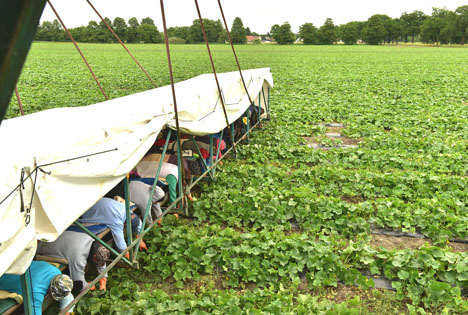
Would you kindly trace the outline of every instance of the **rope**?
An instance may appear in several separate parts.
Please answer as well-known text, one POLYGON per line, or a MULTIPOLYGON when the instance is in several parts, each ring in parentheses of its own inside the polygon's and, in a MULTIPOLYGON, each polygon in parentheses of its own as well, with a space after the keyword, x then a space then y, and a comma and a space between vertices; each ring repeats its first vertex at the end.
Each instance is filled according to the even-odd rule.
POLYGON ((15 85, 15 92, 18 104, 19 104, 20 112, 21 112, 21 116, 24 116, 24 113, 22 103, 20 99, 20 98, 17 87, 15 85))
MULTIPOLYGON (((225 106, 224 100, 222 96, 223 95, 219 83, 215 67, 211 52, 208 41, 200 11, 198 3, 198 0, 194 0, 199 18, 200 23, 204 37, 205 43, 207 48, 211 63, 213 72, 218 90, 219 95, 225 118, 227 126, 228 130, 229 128, 229 123, 225 106)), ((233 146, 234 154, 235 156, 236 154, 235 142, 231 133, 232 132, 228 132, 229 136, 233 146)))
POLYGON ((110 100, 109 99, 107 95, 103 89, 100 83, 92 69, 76 42, 71 34, 64 24, 62 20, 53 6, 50 0, 47 0, 49 5, 55 14, 59 21, 71 40, 78 51, 89 70, 102 93, 106 100, 110 100))
MULTIPOLYGON (((221 2, 222 1, 218 0, 218 2, 220 10, 224 24, 233 53, 240 75, 243 85, 249 100, 250 104, 255 108, 255 104, 253 102, 247 89, 243 75, 241 69, 236 52, 235 51, 234 47, 230 33, 225 17, 221 2)), ((261 122, 259 125, 260 129, 261 127, 261 122)), ((259 118, 260 116, 261 112, 260 114, 259 112, 259 118)))
POLYGON ((38 171, 38 170, 49 175, 52 173, 48 172, 47 172, 42 169, 42 167, 44 167, 67 162, 73 161, 79 159, 87 158, 93 156, 119 150, 116 148, 108 150, 99 152, 81 156, 64 160, 59 161, 40 165, 35 168, 29 175, 24 178, 24 169, 22 169, 22 173, 21 177, 20 182, 1 202, 0 200, 0 206, 6 200, 19 188, 23 187, 26 180, 31 177, 34 173, 38 171))
POLYGON ((140 68, 145 74, 155 87, 156 88, 158 88, 157 84, 154 81, 143 67, 129 50, 119 37, 105 20, 89 0, 86 0, 93 10, 94 10, 101 20, 105 25, 118 41, 131 57, 140 68))
POLYGON ((182 182, 182 186, 183 194, 185 194, 185 172, 181 148, 180 145, 180 136, 179 119, 177 106, 175 89, 174 82, 172 65, 168 37, 164 7, 163 0, 160 0, 161 12, 163 23, 164 35, 165 41, 166 51, 168 62, 169 71, 173 100, 175 113, 176 123, 177 142, 178 150, 178 162, 180 158, 181 162, 179 166, 181 168, 181 172, 182 178, 177 179, 182 182))

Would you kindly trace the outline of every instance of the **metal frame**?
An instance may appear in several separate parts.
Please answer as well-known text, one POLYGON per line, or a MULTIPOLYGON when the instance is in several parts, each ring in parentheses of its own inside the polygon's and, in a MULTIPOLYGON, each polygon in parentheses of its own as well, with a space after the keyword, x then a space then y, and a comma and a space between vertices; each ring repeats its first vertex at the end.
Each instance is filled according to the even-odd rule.
MULTIPOLYGON (((39 20, 47 0, 7 0, 7 5, 12 9, 0 12, 0 25, 9 31, 0 35, 0 97, 0 124, 5 114, 9 103, 38 25, 39 20)), ((76 220, 75 224, 117 256, 102 273, 97 276, 73 301, 59 313, 64 314, 84 296, 89 290, 94 285, 121 260, 130 266, 135 268, 139 267, 136 260, 141 239, 159 222, 156 220, 145 229, 148 214, 152 205, 152 199, 172 130, 169 131, 153 185, 152 190, 143 219, 140 235, 136 239, 132 239, 131 215, 128 192, 128 178, 124 178, 125 202, 127 221, 127 248, 120 254, 76 220), (124 257, 128 251, 130 255, 130 261, 124 257)), ((258 124, 261 130, 261 99, 259 93, 258 116, 258 122, 251 128, 248 113, 246 113, 247 123, 246 131, 237 142, 234 137, 234 123, 226 125, 230 132, 232 145, 223 156, 219 157, 221 142, 218 146, 215 161, 213 161, 213 135, 210 135, 210 156, 211 166, 207 166, 205 160, 206 171, 202 174, 184 190, 182 183, 183 179, 183 172, 182 155, 178 124, 178 118, 176 118, 177 126, 177 135, 179 178, 178 183, 179 195, 176 200, 156 219, 160 219, 175 208, 180 201, 180 208, 185 208, 187 214, 188 206, 187 201, 183 207, 182 199, 187 197, 184 195, 208 174, 214 181, 217 164, 233 150, 235 151, 236 145, 243 140, 245 135, 250 142, 250 134, 258 124)), ((26 315, 33 314, 33 309, 30 268, 21 277, 21 284, 24 294, 24 307, 26 315)), ((265 100, 265 94, 262 86, 261 94, 266 105, 267 119, 270 119, 270 89, 268 86, 268 101, 265 100)), ((169 49, 167 46, 168 58, 172 81, 172 73, 169 49)), ((171 82, 173 92, 176 115, 177 111, 173 82, 171 82)), ((224 103, 219 85, 221 103, 224 103)), ((210 54, 214 74, 216 75, 212 59, 210 54)), ((236 55, 236 59, 241 77, 242 76, 236 55)), ((244 83, 246 94, 250 97, 244 83)), ((220 143, 223 135, 224 129, 221 134, 220 143)), ((198 151, 200 151, 192 135, 198 151)), ((195 0, 198 12, 198 4, 195 0)), ((209 52, 208 42, 207 47, 209 52)))
MULTIPOLYGON (((110 270, 122 259, 131 266, 138 268, 138 264, 136 261, 140 242, 145 235, 158 223, 158 220, 154 220, 152 224, 145 228, 147 213, 151 210, 152 198, 162 164, 163 159, 166 153, 172 130, 169 130, 158 167, 157 173, 153 184, 152 191, 145 213, 139 237, 133 240, 123 252, 119 254, 112 248, 112 252, 118 256, 108 265, 106 269, 93 280, 88 287, 78 294, 76 298, 58 314, 63 315, 74 305, 88 292, 90 287, 94 285, 110 270), (134 247, 133 263, 127 260, 124 256, 127 252, 131 252, 134 247)), ((230 147, 222 157, 219 156, 221 145, 219 144, 215 161, 208 167, 205 172, 198 177, 194 182, 185 188, 188 191, 197 185, 199 181, 200 181, 207 176, 214 176, 217 165, 220 162, 233 150, 234 146, 241 142, 244 136, 247 136, 260 124, 261 118, 259 115, 259 119, 256 124, 247 129, 240 139, 236 141, 234 145, 230 147)), ((176 205, 185 197, 185 193, 181 193, 172 204, 167 207, 158 219, 160 219, 170 212, 176 209, 176 205)), ((81 228, 108 248, 109 245, 98 238, 83 226, 81 228)), ((213 141, 213 135, 210 135, 211 145, 213 141)), ((182 151, 178 151, 178 156, 181 157, 182 151)), ((211 152, 214 146, 210 145, 211 152)), ((269 110, 269 97, 268 99, 268 112, 269 110)), ((191 135, 192 141, 194 141, 194 137, 191 135)), ((184 166, 179 164, 179 168, 184 166)), ((221 134, 221 138, 224 131, 224 129, 221 134)), ((213 159, 213 155, 211 154, 211 159, 213 159)), ((197 149, 199 150, 198 145, 196 145, 197 149)), ((128 195, 124 197, 127 199, 128 195)))
MULTIPOLYGON (((96 277, 85 290, 80 293, 60 314, 65 314, 67 310, 77 303, 84 295, 94 285, 111 269, 122 259, 127 265, 133 268, 139 268, 138 262, 136 261, 139 250, 139 245, 143 237, 157 224, 158 220, 162 218, 168 213, 172 211, 177 210, 176 206, 185 197, 185 193, 195 186, 199 181, 208 176, 213 180, 215 179, 215 174, 218 163, 233 150, 235 146, 242 141, 245 136, 250 141, 250 134, 255 128, 261 124, 262 117, 259 114, 259 119, 255 125, 251 127, 247 109, 245 114, 247 119, 247 127, 245 132, 227 151, 222 157, 219 157, 221 146, 221 142, 224 132, 224 128, 221 132, 215 160, 213 161, 214 146, 213 135, 210 135, 210 157, 211 165, 207 166, 205 160, 204 162, 206 169, 196 180, 183 191, 181 186, 182 178, 179 179, 179 194, 175 201, 164 211, 160 217, 156 218, 152 224, 146 227, 147 217, 152 206, 152 199, 157 182, 172 132, 173 130, 169 129, 158 166, 150 197, 143 218, 140 234, 136 239, 132 239, 131 216, 128 189, 128 178, 124 178, 125 201, 127 220, 127 235, 128 247, 120 254, 114 249, 76 220, 75 224, 91 237, 110 250, 116 257, 101 274, 96 277), (130 261, 123 256, 129 251, 130 261)), ((25 292, 24 300, 25 314, 33 314, 32 303, 32 291, 30 285, 30 274, 28 269, 25 274, 21 276, 21 282, 25 292)), ((268 87, 267 99, 262 86, 262 91, 259 95, 259 104, 258 108, 261 108, 261 102, 260 95, 264 98, 266 112, 269 117, 270 113, 270 88, 268 87)), ((178 156, 179 176, 183 165, 181 160, 182 155, 179 142, 178 151, 178 156)), ((200 156, 203 160, 200 150, 192 134, 191 139, 194 143, 200 156)), ((186 202, 184 209, 189 210, 186 202)), ((232 133, 234 123, 230 127, 232 133)), ((245 117, 241 115, 240 119, 245 117)))
POLYGON ((24 274, 20 276, 21 286, 23 293, 23 300, 24 310, 26 315, 30 315, 34 314, 33 305, 32 289, 30 269, 28 266, 28 268, 24 274))

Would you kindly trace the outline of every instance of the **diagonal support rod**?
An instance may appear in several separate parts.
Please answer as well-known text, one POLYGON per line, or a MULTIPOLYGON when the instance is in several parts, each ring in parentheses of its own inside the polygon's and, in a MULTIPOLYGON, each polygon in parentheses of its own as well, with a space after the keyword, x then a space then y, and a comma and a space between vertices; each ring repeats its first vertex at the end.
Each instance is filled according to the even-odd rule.
MULTIPOLYGON (((175 90, 173 72, 170 51, 166 21, 165 13, 164 8, 164 4, 163 0, 160 0, 161 12, 163 23, 164 35, 165 41, 166 51, 168 62, 169 71, 173 101, 175 113, 176 125, 177 142, 178 162, 178 166, 180 171, 181 177, 177 180, 182 182, 182 195, 185 196, 185 180, 183 180, 185 177, 185 171, 183 162, 181 154, 182 154, 180 142, 180 133, 179 120, 175 90)), ((181 200, 181 202, 184 203, 184 196, 181 200)))
POLYGON ((19 107, 21 114, 21 116, 24 116, 24 112, 22 104, 18 91, 17 87, 15 87, 15 93, 19 107))
MULTIPOLYGON (((246 86, 246 85, 241 69, 236 52, 233 44, 228 25, 227 24, 222 6, 221 1, 222 0, 218 0, 219 7, 227 34, 233 53, 241 79, 242 82, 247 95, 250 103, 250 105, 254 105, 246 86)), ((261 123, 259 125, 261 128, 261 123)))
POLYGON ((89 0, 86 0, 91 7, 99 17, 101 20, 121 45, 140 68, 155 87, 155 88, 159 88, 155 82, 150 76, 147 72, 134 56, 127 47, 121 40, 119 37, 105 20, 89 0))
POLYGON ((62 26, 78 51, 89 70, 102 93, 106 100, 109 100, 109 98, 105 92, 96 76, 81 50, 78 46, 75 40, 69 31, 64 24, 62 20, 53 6, 50 0, 48 0, 48 3, 51 8, 62 26))
MULTIPOLYGON (((203 22, 200 11, 198 3, 198 0, 194 0, 199 18, 200 23, 204 37, 205 42, 208 52, 211 63, 212 68, 216 83, 219 95, 220 100, 223 110, 226 122, 227 127, 229 130, 230 125, 228 119, 222 92, 218 79, 215 67, 207 37, 203 22)), ((235 145, 235 140, 229 132, 229 134, 233 147, 233 151, 235 156, 237 155, 235 145)))

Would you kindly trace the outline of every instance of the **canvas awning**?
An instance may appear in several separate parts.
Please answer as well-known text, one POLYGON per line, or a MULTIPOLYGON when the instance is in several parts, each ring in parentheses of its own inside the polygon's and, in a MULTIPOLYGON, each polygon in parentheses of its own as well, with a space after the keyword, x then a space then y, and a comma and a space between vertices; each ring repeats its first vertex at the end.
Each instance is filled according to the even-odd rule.
MULTIPOLYGON (((185 81, 176 85, 176 90, 179 119, 179 126, 182 132, 189 134, 202 136, 217 133, 226 128, 226 121, 221 103, 219 100, 219 94, 213 74, 206 74, 185 81)), ((242 82, 238 71, 218 74, 218 78, 223 95, 229 124, 237 120, 247 109, 250 105, 249 99, 242 82)), ((242 72, 250 96, 257 106, 261 100, 261 106, 265 108, 265 101, 260 93, 263 88, 265 97, 269 87, 273 87, 273 79, 269 68, 262 68, 258 69, 243 70, 242 72)), ((172 129, 176 128, 175 118, 167 122, 172 129)))
MULTIPOLYGON (((6 272, 20 274, 24 273, 34 256, 38 239, 53 241, 70 225, 118 183, 138 163, 153 144, 158 134, 166 124, 175 125, 171 87, 166 86, 84 107, 57 108, 3 121, 0 127, 0 142, 3 148, 0 163, 0 275, 6 272), (23 169, 25 177, 32 172, 32 176, 25 181, 23 189, 17 189, 23 169), (29 225, 24 223, 33 194, 29 225), (21 213, 23 203, 25 211, 21 213)), ((175 84, 181 126, 184 132, 201 135, 219 132, 226 126, 225 118, 217 97, 217 89, 212 75, 204 75, 175 84)), ((250 104, 237 72, 219 74, 230 123, 240 117, 250 104)), ((273 83, 270 70, 267 68, 243 71, 249 91, 254 99, 263 87, 271 87, 273 83)))

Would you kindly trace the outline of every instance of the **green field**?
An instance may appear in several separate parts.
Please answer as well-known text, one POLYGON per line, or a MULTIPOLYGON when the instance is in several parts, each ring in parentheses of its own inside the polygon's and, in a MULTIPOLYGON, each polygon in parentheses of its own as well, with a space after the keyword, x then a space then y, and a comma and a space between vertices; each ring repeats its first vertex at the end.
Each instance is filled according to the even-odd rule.
MULTIPOLYGON (((468 313, 468 303, 459 290, 468 287, 468 245, 449 240, 468 238, 468 61, 466 49, 454 48, 367 46, 309 46, 244 45, 236 48, 243 68, 271 67, 275 82, 271 97, 272 120, 253 136, 250 144, 242 147, 237 158, 225 161, 215 183, 203 184, 191 209, 191 217, 176 220, 171 216, 165 219, 163 229, 156 229, 146 240, 151 252, 140 256, 141 270, 115 269, 110 274, 107 292, 90 293, 78 306, 79 314, 154 314, 158 313, 231 314, 335 314, 468 313), (396 292, 373 289, 373 282, 362 275, 361 270, 392 280, 396 292), (376 228, 422 233, 426 238, 394 237, 373 234, 376 228), (315 150, 306 144, 339 145, 343 143, 359 146, 349 149, 315 150), (345 128, 325 128, 319 123, 341 122, 345 128), (331 131, 341 133, 345 138, 334 139, 324 135, 331 131)), ((27 113, 59 106, 78 106, 104 100, 71 44, 34 43, 18 86, 27 113)), ((111 98, 151 88, 151 84, 119 45, 81 45, 111 98)), ((209 60, 203 45, 172 46, 175 76, 178 81, 211 71, 209 60)), ((129 45, 131 49, 159 85, 169 84, 164 45, 129 45)), ((212 48, 218 72, 236 70, 229 46, 216 45, 212 48)), ((8 112, 10 117, 17 115, 17 103, 13 101, 8 112)))

